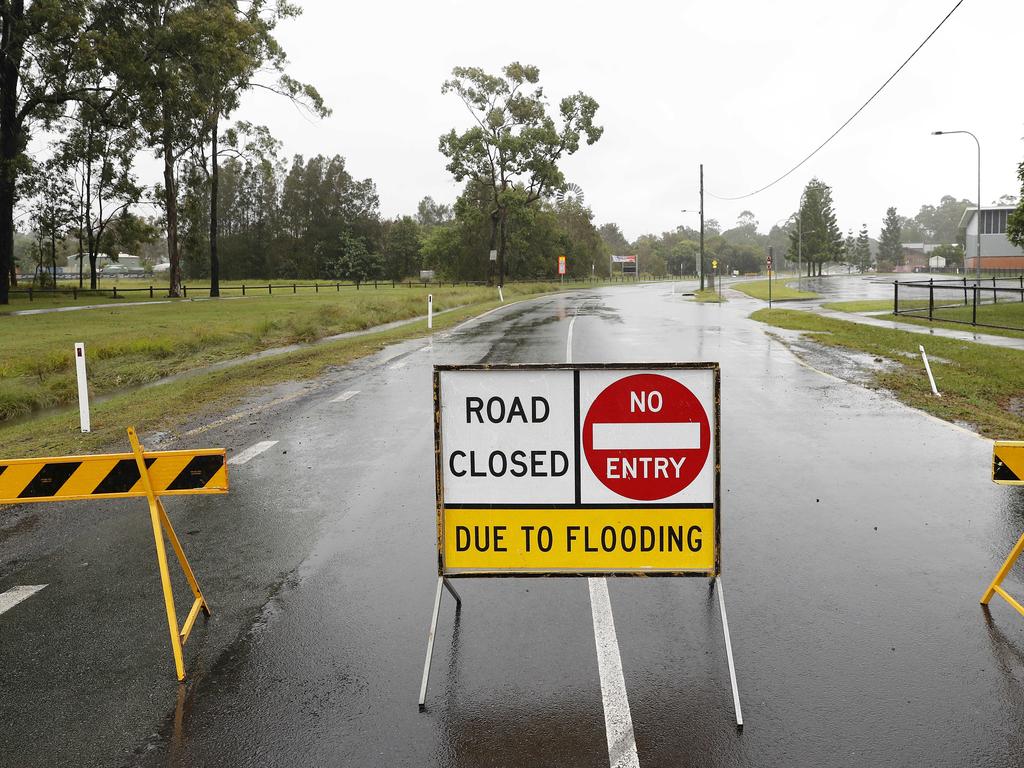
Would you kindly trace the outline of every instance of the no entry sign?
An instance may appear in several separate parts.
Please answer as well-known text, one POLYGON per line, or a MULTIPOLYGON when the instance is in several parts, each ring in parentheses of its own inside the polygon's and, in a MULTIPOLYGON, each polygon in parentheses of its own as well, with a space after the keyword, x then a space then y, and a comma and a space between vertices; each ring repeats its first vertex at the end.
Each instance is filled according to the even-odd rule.
POLYGON ((601 392, 588 409, 582 432, 583 448, 590 470, 606 488, 619 495, 633 500, 654 501, 673 496, 689 486, 705 466, 711 447, 711 432, 708 415, 698 397, 679 381, 661 374, 641 373, 618 378, 601 392))
POLYGON ((651 365, 436 366, 435 387, 439 575, 636 574, 717 575, 719 570, 719 368, 717 362, 651 365))

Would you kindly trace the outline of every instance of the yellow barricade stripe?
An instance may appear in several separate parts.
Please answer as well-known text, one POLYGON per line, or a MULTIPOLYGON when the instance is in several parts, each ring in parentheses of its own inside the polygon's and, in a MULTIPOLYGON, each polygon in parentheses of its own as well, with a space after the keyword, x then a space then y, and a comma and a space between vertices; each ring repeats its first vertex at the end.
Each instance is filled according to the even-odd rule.
MULTIPOLYGON (((0 461, 0 503, 15 503, 83 499, 142 497, 146 495, 141 482, 137 463, 132 453, 103 455, 58 457, 0 461)), ((155 495, 226 493, 228 489, 225 449, 204 449, 192 451, 145 452, 144 457, 155 495)))
POLYGON ((1014 485, 1024 485, 1024 441, 998 441, 994 443, 993 456, 993 472, 992 477, 993 481, 999 484, 1014 485))

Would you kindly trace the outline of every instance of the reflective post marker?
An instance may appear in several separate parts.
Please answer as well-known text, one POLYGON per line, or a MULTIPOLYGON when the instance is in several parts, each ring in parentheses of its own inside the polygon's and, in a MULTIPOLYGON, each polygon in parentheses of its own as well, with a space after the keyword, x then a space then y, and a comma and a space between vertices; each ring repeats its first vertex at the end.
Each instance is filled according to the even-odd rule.
POLYGON ((937 389, 935 381, 923 345, 919 345, 919 348, 929 380, 933 394, 936 396, 941 396, 937 389))
POLYGON ((502 286, 498 285, 499 298, 501 303, 504 303, 503 293, 502 290, 502 286))
POLYGON ((80 413, 80 427, 82 433, 87 433, 91 431, 86 371, 84 351, 84 343, 75 343, 75 356, 80 413))
POLYGON ((428 329, 432 329, 432 317, 433 313, 432 302, 432 294, 428 294, 428 300, 427 298, 428 308, 428 329))

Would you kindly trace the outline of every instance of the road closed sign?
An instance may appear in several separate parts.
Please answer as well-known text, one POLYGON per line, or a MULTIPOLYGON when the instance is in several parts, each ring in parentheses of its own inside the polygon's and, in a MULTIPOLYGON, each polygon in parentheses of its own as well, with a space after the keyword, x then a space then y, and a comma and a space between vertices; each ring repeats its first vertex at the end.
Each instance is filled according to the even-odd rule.
POLYGON ((717 362, 650 365, 444 366, 435 367, 435 407, 439 576, 646 574, 715 576, 719 571, 719 368, 717 362))

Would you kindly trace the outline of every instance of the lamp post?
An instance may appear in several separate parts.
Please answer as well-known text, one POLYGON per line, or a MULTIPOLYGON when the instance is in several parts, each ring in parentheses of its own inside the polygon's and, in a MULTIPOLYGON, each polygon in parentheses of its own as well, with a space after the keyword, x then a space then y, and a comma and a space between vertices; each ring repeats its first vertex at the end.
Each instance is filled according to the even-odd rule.
POLYGON ((700 254, 699 277, 699 287, 702 291, 705 285, 704 274, 704 209, 703 205, 704 201, 703 164, 699 165, 699 184, 700 206, 698 211, 684 209, 680 212, 688 213, 699 212, 700 218, 700 254))
MULTIPOLYGON (((976 278, 980 284, 981 274, 981 165, 981 153, 980 142, 976 136, 969 131, 963 130, 955 130, 953 131, 933 131, 932 135, 966 134, 973 138, 977 146, 977 195, 978 203, 977 207, 976 238, 976 278)), ((965 274, 966 272, 966 262, 965 264, 965 274)))

